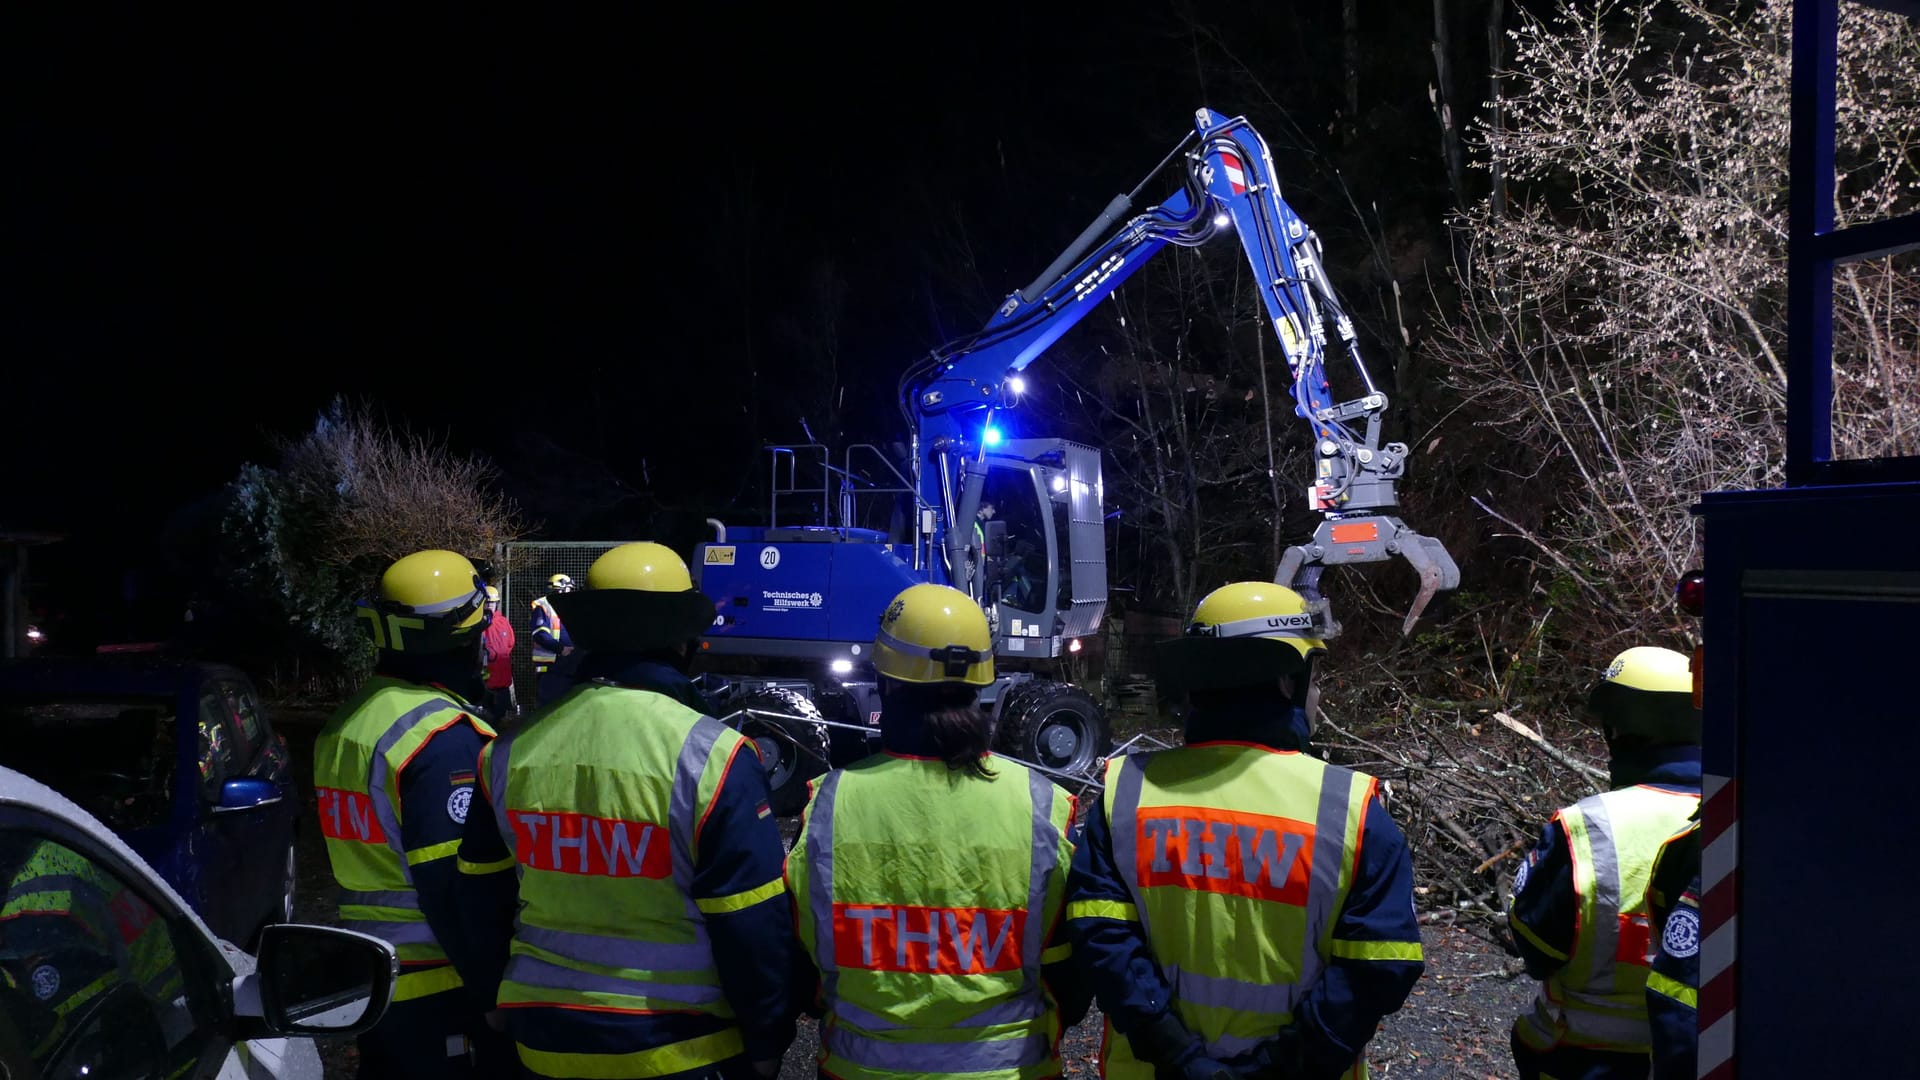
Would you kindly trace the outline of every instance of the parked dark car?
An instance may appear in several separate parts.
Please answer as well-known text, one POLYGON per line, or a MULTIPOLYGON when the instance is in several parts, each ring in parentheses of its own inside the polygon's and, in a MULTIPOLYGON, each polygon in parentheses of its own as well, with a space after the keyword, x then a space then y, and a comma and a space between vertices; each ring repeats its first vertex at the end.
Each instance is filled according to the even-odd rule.
POLYGON ((291 921, 295 887, 295 840, 300 804, 285 739, 272 730, 249 677, 233 667, 153 655, 30 658, 0 665, 0 766, 10 767, 55 789, 104 822, 181 894, 217 935, 244 948, 252 945, 264 925, 291 921))

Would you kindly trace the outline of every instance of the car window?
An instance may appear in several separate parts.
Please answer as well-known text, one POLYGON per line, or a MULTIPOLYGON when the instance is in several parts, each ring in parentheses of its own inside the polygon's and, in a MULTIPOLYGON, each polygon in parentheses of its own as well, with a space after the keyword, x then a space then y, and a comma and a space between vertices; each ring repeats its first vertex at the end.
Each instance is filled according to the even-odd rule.
POLYGON ((5 1013, 42 1078, 172 1075, 192 1063, 210 1040, 210 1013, 204 1001, 197 1010, 192 999, 205 992, 205 981, 190 978, 181 958, 192 950, 191 924, 165 919, 111 868, 54 839, 11 825, 0 829, 0 989, 5 1013))
POLYGON ((237 749, 238 738, 234 731, 234 723, 224 694, 215 689, 202 696, 199 719, 197 761, 202 785, 209 793, 217 792, 225 780, 237 774, 242 765, 237 749))
POLYGON ((117 832, 161 826, 170 815, 178 756, 176 702, 173 696, 65 696, 0 700, 0 722, 8 736, 0 741, 0 765, 11 767, 63 793, 117 832))
POLYGON ((246 687, 234 682, 222 682, 220 686, 239 741, 236 747, 235 761, 241 765, 251 762, 257 754, 266 736, 259 708, 251 693, 246 687))

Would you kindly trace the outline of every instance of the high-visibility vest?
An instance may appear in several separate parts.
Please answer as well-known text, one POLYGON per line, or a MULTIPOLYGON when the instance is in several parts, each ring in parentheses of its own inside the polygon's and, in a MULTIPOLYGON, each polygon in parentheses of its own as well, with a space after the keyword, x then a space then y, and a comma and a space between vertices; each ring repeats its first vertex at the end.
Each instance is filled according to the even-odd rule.
POLYGON ((878 755, 822 778, 807 811, 804 835, 787 859, 800 936, 822 977, 822 1072, 843 1079, 964 1075, 979 1080, 1022 1080, 1058 1074, 1059 1016, 1041 981, 1041 965, 1066 957, 1048 955, 1045 943, 1064 906, 1064 869, 1072 860, 1066 832, 1073 810, 1072 798, 1042 775, 1006 759, 989 758, 992 779, 952 772, 940 761, 878 755))
POLYGON ((550 640, 561 643, 564 632, 563 624, 548 597, 542 596, 532 602, 535 613, 532 623, 532 656, 537 670, 543 671, 558 659, 558 653, 542 643, 543 637, 550 635, 550 640))
MULTIPOLYGON (((591 682, 576 688, 538 720, 490 744, 482 753, 482 773, 499 832, 513 851, 521 908, 497 1003, 502 1007, 541 1006, 601 1011, 697 1013, 731 1021, 736 1016, 722 991, 705 923, 705 913, 736 910, 777 895, 785 887, 779 878, 749 892, 715 901, 696 901, 690 893, 702 839, 697 829, 713 805, 730 760, 752 745, 727 726, 659 693, 591 682)), ((538 1074, 559 1076, 651 1076, 707 1067, 745 1052, 737 1023, 711 1034, 627 1054, 557 1053, 521 1046, 521 1062, 538 1074)))
POLYGON ((401 974, 392 1000, 402 1001, 456 988, 462 984, 421 910, 411 877, 410 864, 450 854, 446 844, 411 852, 403 848, 399 783, 402 771, 432 736, 464 721, 490 740, 496 732, 455 696, 439 688, 376 675, 334 715, 316 740, 314 781, 319 819, 332 872, 341 890, 338 913, 345 927, 379 937, 393 945, 403 965, 428 968, 401 974))
POLYGON ((1568 838, 1577 904, 1575 935, 1567 963, 1539 984, 1534 1010, 1518 1019, 1516 1034, 1528 1047, 1544 1052, 1561 1045, 1639 1054, 1650 1051, 1650 1031, 1644 994, 1650 965, 1650 933, 1646 895, 1656 857, 1664 841, 1684 828, 1699 803, 1699 794, 1637 785, 1592 796, 1556 814, 1568 838))
POLYGON ((64 1020, 79 1007, 123 980, 135 982, 149 999, 163 1006, 184 994, 184 981, 166 924, 147 903, 83 855, 53 841, 41 841, 19 867, 0 902, 0 925, 12 925, 15 919, 62 918, 94 940, 98 953, 116 967, 85 986, 56 988, 54 1011, 62 1021, 55 1031, 64 1031, 64 1020))
MULTIPOLYGON (((1224 1059, 1248 1052, 1292 1022, 1294 1009, 1318 980, 1328 958, 1419 959, 1420 943, 1335 941, 1334 928, 1352 884, 1365 812, 1377 786, 1374 778, 1297 753, 1238 743, 1203 743, 1171 751, 1125 755, 1109 761, 1104 798, 1116 866, 1133 898, 1132 907, 1103 901, 1075 912, 1140 921, 1155 959, 1173 987, 1173 1010, 1213 1057, 1224 1059)), ((1107 1021, 1105 1076, 1151 1079, 1153 1071, 1107 1021)), ((1367 1076, 1362 1058, 1346 1076, 1367 1076)))

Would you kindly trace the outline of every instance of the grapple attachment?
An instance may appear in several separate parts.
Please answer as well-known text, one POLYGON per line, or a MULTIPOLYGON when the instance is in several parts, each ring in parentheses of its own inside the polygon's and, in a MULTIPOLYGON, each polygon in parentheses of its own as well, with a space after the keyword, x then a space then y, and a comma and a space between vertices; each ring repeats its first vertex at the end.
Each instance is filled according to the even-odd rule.
POLYGON ((1376 513, 1323 519, 1308 544, 1288 547, 1273 580, 1298 591, 1327 627, 1327 637, 1335 636, 1340 628, 1317 589, 1319 577, 1326 566, 1385 561, 1403 557, 1420 575, 1421 586, 1403 623, 1403 634, 1408 634, 1438 591, 1458 588, 1460 577, 1458 566, 1439 540, 1414 531, 1396 517, 1376 513))

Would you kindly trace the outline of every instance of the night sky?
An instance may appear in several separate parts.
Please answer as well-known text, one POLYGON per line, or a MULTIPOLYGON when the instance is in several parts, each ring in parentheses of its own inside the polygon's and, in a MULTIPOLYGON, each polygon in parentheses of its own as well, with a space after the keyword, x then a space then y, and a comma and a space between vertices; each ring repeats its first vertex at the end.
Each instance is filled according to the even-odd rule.
MULTIPOLYGON (((369 396, 400 418, 512 467, 528 430, 602 462, 628 485, 669 501, 725 502, 759 471, 759 445, 803 437, 792 403, 819 389, 796 364, 824 265, 844 284, 846 313, 836 332, 848 394, 843 431, 813 433, 883 439, 900 434, 890 395, 897 370, 944 338, 973 328, 1187 133, 1195 106, 1250 113, 1281 154, 1287 127, 1324 125, 1341 90, 1307 78, 1298 57, 1338 52, 1339 4, 1326 0, 1271 14, 1151 3, 1097 14, 1067 5, 908 6, 896 17, 824 16, 800 4, 747 14, 731 5, 520 8, 510 15, 407 7, 354 17, 333 8, 234 7, 213 18, 140 5, 105 17, 66 11, 5 32, 0 324, 15 428, 0 495, 0 527, 67 530, 76 557, 150 542, 176 507, 229 481, 244 460, 271 461, 271 435, 297 435, 335 393, 369 396), (1284 119, 1221 74, 1229 50, 1288 100, 1284 119)), ((1416 69, 1381 89, 1423 109, 1425 77, 1416 69)), ((1427 5, 1407 3, 1406 47, 1418 60, 1427 5)), ((1400 57, 1371 57, 1386 79, 1400 57)))

